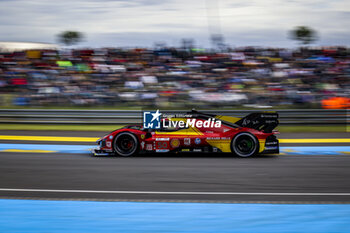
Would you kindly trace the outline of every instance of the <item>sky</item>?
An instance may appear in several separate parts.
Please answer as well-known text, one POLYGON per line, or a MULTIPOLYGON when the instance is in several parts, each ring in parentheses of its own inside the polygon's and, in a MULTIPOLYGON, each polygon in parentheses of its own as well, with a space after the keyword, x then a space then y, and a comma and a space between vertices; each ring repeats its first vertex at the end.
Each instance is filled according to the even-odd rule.
POLYGON ((297 42, 290 39, 288 33, 294 28, 301 25, 310 27, 317 31, 318 41, 314 45, 343 45, 350 46, 350 0, 220 0, 55 0, 0 0, 0 41, 17 41, 57 43, 57 34, 63 31, 70 30, 83 32, 86 38, 78 46, 104 47, 108 46, 119 47, 151 47, 156 42, 164 43, 169 46, 179 46, 182 38, 193 38, 197 47, 210 47, 210 33, 221 33, 226 43, 232 47, 241 46, 258 46, 291 47, 298 46, 297 42))

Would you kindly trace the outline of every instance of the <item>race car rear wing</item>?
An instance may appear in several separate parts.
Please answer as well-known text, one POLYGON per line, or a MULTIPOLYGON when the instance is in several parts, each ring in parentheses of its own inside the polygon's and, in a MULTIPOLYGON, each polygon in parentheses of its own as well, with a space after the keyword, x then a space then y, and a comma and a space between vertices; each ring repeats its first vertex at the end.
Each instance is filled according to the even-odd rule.
POLYGON ((255 112, 257 113, 252 113, 241 119, 234 124, 236 124, 242 127, 245 127, 254 129, 265 132, 266 133, 271 133, 274 128, 276 128, 279 123, 278 118, 278 113, 276 112, 255 112))

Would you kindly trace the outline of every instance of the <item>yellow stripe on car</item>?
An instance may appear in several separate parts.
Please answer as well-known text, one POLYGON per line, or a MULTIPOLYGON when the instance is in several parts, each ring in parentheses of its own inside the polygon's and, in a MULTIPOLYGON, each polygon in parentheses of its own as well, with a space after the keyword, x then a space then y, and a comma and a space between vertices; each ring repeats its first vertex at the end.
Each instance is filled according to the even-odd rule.
POLYGON ((204 134, 195 128, 189 127, 190 128, 183 129, 176 131, 168 132, 156 131, 155 134, 158 135, 177 135, 178 137, 185 136, 183 137, 190 136, 195 136, 202 135, 204 134))
POLYGON ((202 135, 192 128, 188 128, 188 129, 179 130, 179 131, 168 132, 156 131, 155 134, 158 135, 175 135, 179 137, 185 136, 183 137, 190 136, 195 136, 202 135))
POLYGON ((259 139, 259 153, 264 151, 265 149, 265 145, 266 139, 259 139))
POLYGON ((215 118, 228 122, 233 123, 235 123, 241 119, 242 118, 233 117, 229 116, 225 116, 219 115, 220 116, 215 116, 215 118))
POLYGON ((206 139, 207 143, 214 147, 218 148, 223 152, 231 152, 231 142, 230 138, 229 140, 224 139, 226 140, 218 139, 206 139))
POLYGON ((195 131, 196 131, 198 135, 204 135, 200 130, 195 127, 190 127, 195 131))

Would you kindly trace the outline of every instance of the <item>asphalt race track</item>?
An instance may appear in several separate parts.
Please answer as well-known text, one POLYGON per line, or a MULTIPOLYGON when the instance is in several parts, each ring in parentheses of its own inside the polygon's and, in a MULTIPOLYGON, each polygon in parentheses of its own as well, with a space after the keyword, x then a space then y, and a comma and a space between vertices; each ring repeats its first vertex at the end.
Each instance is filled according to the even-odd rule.
MULTIPOLYGON (((31 153, 0 152, 0 198, 7 198, 97 200, 111 200, 156 201, 167 201, 176 202, 180 201, 207 202, 309 203, 350 203, 350 158, 349 154, 339 155, 295 155, 263 156, 244 159, 225 155, 212 154, 178 155, 146 155, 128 158, 114 157, 93 157, 88 154, 31 153)), ((349 133, 326 134, 308 134, 303 137, 316 138, 349 138, 349 133)), ((298 134, 284 134, 283 138, 301 138, 298 134)), ((99 136, 86 134, 82 135, 67 132, 63 135, 73 136, 99 136)), ((26 132, 30 135, 45 135, 44 132, 26 132)), ((339 143, 348 147, 350 143, 339 143)), ((7 135, 11 132, 0 132, 7 135)), ((56 131, 51 134, 58 135, 56 131)), ((11 143, 6 141, 0 143, 11 143)))

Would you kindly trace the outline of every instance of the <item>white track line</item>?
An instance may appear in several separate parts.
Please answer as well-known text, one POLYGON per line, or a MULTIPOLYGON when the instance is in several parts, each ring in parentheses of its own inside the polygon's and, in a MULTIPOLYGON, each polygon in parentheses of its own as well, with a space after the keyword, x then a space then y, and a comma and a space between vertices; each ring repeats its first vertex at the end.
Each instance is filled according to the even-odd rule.
POLYGON ((172 195, 257 195, 274 196, 278 195, 285 196, 350 196, 350 193, 289 193, 281 192, 283 193, 275 192, 277 193, 263 192, 182 192, 160 191, 123 191, 101 190, 68 190, 46 189, 20 189, 4 188, 0 188, 0 192, 38 192, 61 193, 92 193, 115 194, 149 194, 172 195))

